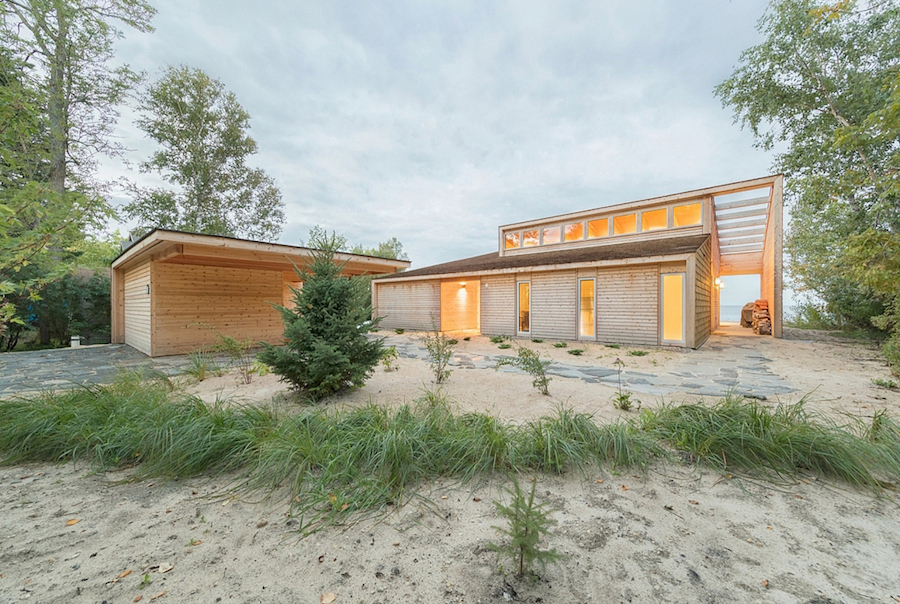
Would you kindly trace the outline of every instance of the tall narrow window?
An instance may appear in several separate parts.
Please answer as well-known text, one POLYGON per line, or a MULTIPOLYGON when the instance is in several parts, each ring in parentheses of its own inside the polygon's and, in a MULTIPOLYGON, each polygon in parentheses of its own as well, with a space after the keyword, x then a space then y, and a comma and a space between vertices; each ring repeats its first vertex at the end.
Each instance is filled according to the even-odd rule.
POLYGON ((519 334, 526 334, 530 333, 530 282, 518 282, 517 286, 518 288, 517 304, 518 324, 517 329, 519 334))
POLYGON ((661 274, 662 341, 683 343, 685 339, 684 335, 684 273, 661 274))
POLYGON ((579 338, 593 338, 595 333, 595 303, 594 305, 595 279, 579 279, 579 338))

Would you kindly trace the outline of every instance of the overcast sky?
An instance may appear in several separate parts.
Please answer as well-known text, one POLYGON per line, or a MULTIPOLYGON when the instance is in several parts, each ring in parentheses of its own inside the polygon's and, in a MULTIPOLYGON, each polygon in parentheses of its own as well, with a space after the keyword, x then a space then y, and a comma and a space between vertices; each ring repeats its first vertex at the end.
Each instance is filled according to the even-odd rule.
MULTIPOLYGON (((260 149, 250 162, 275 177, 287 208, 282 243, 297 244, 317 224, 368 247, 396 235, 417 267, 496 250, 498 225, 762 176, 771 172, 772 156, 752 147, 752 136, 732 123, 732 115, 713 95, 712 88, 731 74, 742 50, 762 40, 754 27, 768 4, 762 0, 551 2, 446 2, 442 3, 191 0, 151 0, 158 10, 151 35, 127 31, 117 56, 156 79, 165 65, 183 64, 201 69, 224 83, 251 115, 252 134, 260 149)), ((153 148, 124 111, 118 132, 135 162, 145 159, 153 148)), ((107 179, 122 176, 147 185, 154 181, 111 160, 102 168, 107 179)))

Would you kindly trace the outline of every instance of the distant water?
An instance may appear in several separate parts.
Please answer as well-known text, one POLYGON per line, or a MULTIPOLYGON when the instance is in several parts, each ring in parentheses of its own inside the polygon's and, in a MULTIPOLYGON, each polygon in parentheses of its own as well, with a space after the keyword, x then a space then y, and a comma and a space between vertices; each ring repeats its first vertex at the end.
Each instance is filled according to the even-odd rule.
POLYGON ((720 321, 727 322, 739 322, 741 313, 742 305, 726 305, 722 304, 720 311, 720 321))

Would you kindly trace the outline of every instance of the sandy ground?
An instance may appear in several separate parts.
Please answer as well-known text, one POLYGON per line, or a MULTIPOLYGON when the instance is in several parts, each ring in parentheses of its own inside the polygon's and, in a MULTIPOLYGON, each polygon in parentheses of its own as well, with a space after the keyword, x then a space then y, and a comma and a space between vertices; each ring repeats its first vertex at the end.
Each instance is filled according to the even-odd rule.
MULTIPOLYGON (((878 497, 816 479, 777 485, 724 477, 675 463, 655 467, 648 476, 598 474, 539 477, 538 496, 555 510, 556 527, 548 544, 569 557, 563 562, 540 571, 537 581, 517 581, 485 546, 498 538, 491 527, 500 523, 491 502, 501 496, 495 483, 464 488, 438 483, 423 486, 424 499, 300 539, 298 519, 289 516, 283 492, 264 500, 245 494, 230 496, 228 478, 126 483, 127 471, 98 476, 79 464, 0 468, 0 602, 202 602, 390 603, 395 602, 805 602, 900 602, 900 509, 895 493, 878 497)), ((814 341, 766 339, 765 352, 772 369, 799 387, 795 400, 811 391, 810 404, 826 413, 844 412, 864 417, 880 407, 898 415, 900 394, 871 385, 871 379, 888 377, 881 358, 866 344, 818 338, 814 341)), ((457 368, 444 388, 462 409, 489 410, 516 422, 545 414, 561 401, 604 418, 616 417, 609 386, 559 378, 551 383, 552 398, 535 393, 527 376, 457 368)), ((366 387, 327 404, 333 406, 411 400, 431 384, 425 362, 401 358, 398 371, 388 373, 379 368, 366 387)), ((250 386, 239 386, 232 374, 188 386, 206 399, 266 400, 274 396, 285 406, 295 405, 275 376, 256 377, 250 386)), ((690 354, 661 350, 625 361, 649 372, 673 371, 690 354)), ((460 347, 494 352, 496 347, 474 338, 460 347)), ((593 363, 598 355, 621 356, 623 352, 590 345, 593 363)), ((546 344, 546 352, 571 363, 579 360, 546 344)), ((674 393, 666 399, 677 402, 685 393, 674 393)))

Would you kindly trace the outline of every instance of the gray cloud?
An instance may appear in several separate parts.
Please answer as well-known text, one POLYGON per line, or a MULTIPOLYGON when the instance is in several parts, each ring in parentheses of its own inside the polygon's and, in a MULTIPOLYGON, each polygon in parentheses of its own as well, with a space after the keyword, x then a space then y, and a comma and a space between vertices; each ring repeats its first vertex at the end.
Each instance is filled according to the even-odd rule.
MULTIPOLYGON (((157 1, 156 33, 129 36, 119 44, 121 59, 154 75, 167 64, 186 63, 222 80, 252 115, 252 133, 260 147, 255 163, 276 177, 288 208, 282 241, 295 244, 315 223, 342 233, 352 241, 370 245, 396 235, 417 267, 496 249, 496 227, 501 224, 754 177, 768 172, 772 157, 752 148, 750 135, 731 124, 731 116, 712 95, 712 88, 729 75, 743 49, 759 41, 754 26, 767 4, 764 0, 741 2, 539 2, 369 3, 193 1, 157 1)), ((139 161, 151 149, 125 113, 119 133, 139 161)), ((108 175, 122 175, 120 166, 108 161, 104 169, 108 175)), ((142 181, 147 176, 130 172, 131 179, 142 181)))

